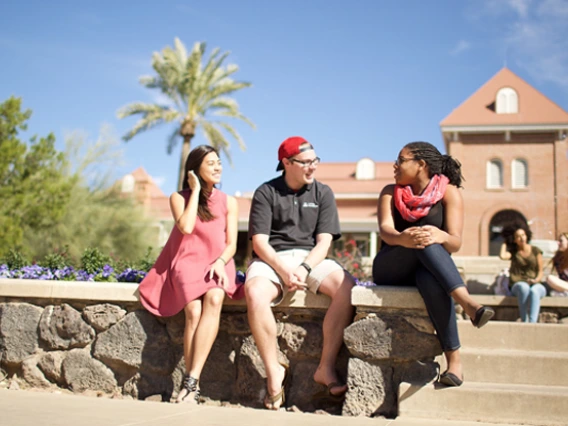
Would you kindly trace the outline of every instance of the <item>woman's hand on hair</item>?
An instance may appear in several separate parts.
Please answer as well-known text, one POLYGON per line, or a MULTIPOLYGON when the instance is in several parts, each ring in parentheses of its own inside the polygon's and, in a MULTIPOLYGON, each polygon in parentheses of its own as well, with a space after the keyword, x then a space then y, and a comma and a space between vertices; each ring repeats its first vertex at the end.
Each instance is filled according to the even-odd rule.
POLYGON ((188 180, 189 188, 193 191, 198 192, 202 189, 201 188, 200 182, 198 178, 192 170, 190 170, 189 172, 188 170, 187 182, 188 180))

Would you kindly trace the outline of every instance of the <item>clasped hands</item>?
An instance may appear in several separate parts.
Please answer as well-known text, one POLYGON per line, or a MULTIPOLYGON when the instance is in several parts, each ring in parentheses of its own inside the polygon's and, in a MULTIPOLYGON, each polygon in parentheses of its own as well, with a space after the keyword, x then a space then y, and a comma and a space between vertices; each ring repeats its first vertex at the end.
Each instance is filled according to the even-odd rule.
POLYGON ((305 290, 309 287, 306 282, 307 281, 308 273, 306 269, 302 266, 298 266, 295 270, 288 270, 287 273, 282 275, 283 280, 289 291, 301 290, 305 290))
POLYGON ((430 225, 426 225, 421 227, 417 226, 408 228, 400 233, 404 238, 402 246, 409 248, 422 249, 433 244, 443 244, 445 241, 446 233, 435 226, 430 225))

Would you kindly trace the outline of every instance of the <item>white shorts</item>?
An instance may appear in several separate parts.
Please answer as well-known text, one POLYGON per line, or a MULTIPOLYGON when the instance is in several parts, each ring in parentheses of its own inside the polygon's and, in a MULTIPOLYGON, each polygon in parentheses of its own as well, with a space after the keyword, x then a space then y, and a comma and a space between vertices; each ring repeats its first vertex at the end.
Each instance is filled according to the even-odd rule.
MULTIPOLYGON (((254 259, 250 264, 246 272, 246 281, 256 277, 262 277, 267 278, 282 289, 279 296, 272 303, 273 306, 278 305, 285 296, 288 291, 281 278, 271 266, 259 259, 254 259)), ((312 269, 307 279, 308 290, 316 294, 321 283, 329 274, 338 270, 344 270, 335 260, 325 259, 312 269)), ((292 268, 296 268, 305 260, 310 251, 303 249, 291 249, 278 252, 277 253, 283 262, 292 268)))

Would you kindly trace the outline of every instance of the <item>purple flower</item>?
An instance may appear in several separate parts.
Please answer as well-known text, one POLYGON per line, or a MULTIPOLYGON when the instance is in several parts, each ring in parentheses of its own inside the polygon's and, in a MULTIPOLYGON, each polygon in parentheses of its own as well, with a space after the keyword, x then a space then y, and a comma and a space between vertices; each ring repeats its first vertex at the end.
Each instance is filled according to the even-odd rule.
POLYGON ((371 281, 359 281, 356 277, 355 279, 355 284, 358 286, 369 287, 373 287, 378 285, 371 281))
POLYGON ((1 266, 0 264, 0 278, 12 278, 12 273, 6 264, 2 264, 1 266))

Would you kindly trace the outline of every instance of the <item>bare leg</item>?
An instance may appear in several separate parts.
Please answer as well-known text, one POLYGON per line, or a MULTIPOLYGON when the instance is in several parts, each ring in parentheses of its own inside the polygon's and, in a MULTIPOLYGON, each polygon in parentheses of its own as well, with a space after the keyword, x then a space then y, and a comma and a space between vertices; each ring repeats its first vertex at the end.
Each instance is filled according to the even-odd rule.
MULTIPOLYGON (((265 366, 267 378, 267 389, 268 395, 273 396, 278 394, 281 390, 283 381, 285 377, 285 368, 278 363, 277 336, 277 331, 276 322, 270 304, 278 295, 280 289, 268 279, 261 277, 256 277, 245 283, 245 292, 247 304, 248 320, 255 342, 265 366)), ((276 410, 280 408, 282 402, 281 400, 271 404, 267 404, 266 408, 276 410)))
POLYGON ((215 288, 208 291, 203 297, 201 319, 195 332, 193 340, 193 347, 191 365, 188 371, 191 377, 199 379, 204 365, 210 352, 218 332, 222 307, 225 294, 224 290, 220 288, 215 288))
MULTIPOLYGON (((193 357, 193 339, 201 318, 202 306, 202 301, 198 299, 187 304, 184 308, 185 319, 184 338, 184 358, 186 370, 189 374, 193 357)), ((186 389, 182 387, 178 396, 176 402, 181 402, 189 395, 186 389)))
MULTIPOLYGON (((353 308, 351 304, 351 291, 354 285, 353 278, 342 270, 340 271, 335 271, 323 280, 319 288, 320 292, 327 295, 332 299, 324 319, 323 326, 323 342, 322 355, 317 369, 314 375, 314 381, 321 384, 328 385, 332 383, 339 383, 336 368, 337 356, 343 342, 343 331, 352 320, 353 316, 353 308)), ((330 392, 335 395, 340 395, 346 392, 348 386, 344 385, 333 386, 330 392)))
POLYGON ((551 289, 558 292, 564 292, 568 291, 568 282, 563 280, 558 277, 553 275, 549 275, 547 279, 547 282, 551 289))

